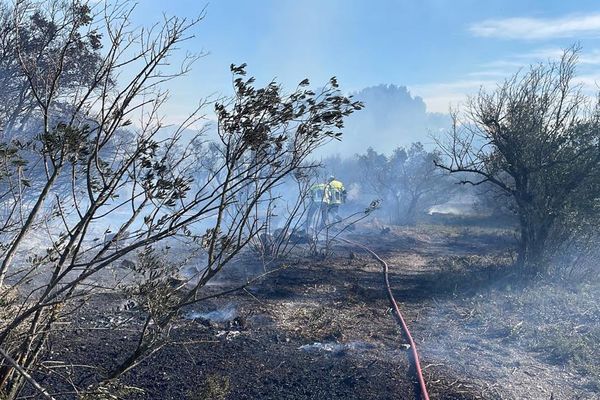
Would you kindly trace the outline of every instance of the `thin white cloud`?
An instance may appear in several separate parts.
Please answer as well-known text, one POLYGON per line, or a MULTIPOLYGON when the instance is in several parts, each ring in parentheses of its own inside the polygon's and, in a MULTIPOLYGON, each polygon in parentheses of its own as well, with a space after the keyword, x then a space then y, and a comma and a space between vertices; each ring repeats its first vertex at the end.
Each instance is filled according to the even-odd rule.
POLYGON ((514 69, 523 67, 524 65, 523 61, 512 60, 504 59, 496 60, 479 64, 479 67, 486 69, 492 69, 506 71, 513 71, 514 69))
POLYGON ((507 77, 508 73, 506 69, 483 69, 483 70, 471 72, 467 73, 467 76, 474 78, 503 78, 507 77))
MULTIPOLYGON (((450 107, 454 107, 463 105, 469 96, 475 95, 482 89, 487 91, 496 89, 497 85, 502 84, 504 78, 511 76, 509 75, 494 80, 490 79, 456 80, 458 81, 414 85, 409 88, 411 92, 423 98, 426 104, 428 112, 434 112, 447 113, 450 107)), ((573 80, 573 84, 581 85, 584 94, 588 96, 596 96, 600 88, 600 73, 591 73, 577 76, 573 80)))
MULTIPOLYGON (((474 78, 495 78, 502 80, 511 76, 519 71, 524 71, 528 70, 529 66, 540 62, 544 63, 548 61, 559 61, 561 57, 564 53, 564 49, 559 47, 543 47, 528 51, 510 55, 505 58, 479 64, 477 70, 467 73, 466 76, 474 78)), ((600 64, 600 49, 583 49, 578 56, 578 69, 586 73, 594 72, 600 64)))
MULTIPOLYGON (((560 48, 540 48, 542 49, 537 49, 530 52, 520 54, 516 57, 523 59, 531 59, 535 61, 558 60, 564 54, 564 49, 560 48)), ((585 50, 580 53, 578 63, 580 65, 600 65, 600 50, 596 49, 585 50)))
MULTIPOLYGON (((467 73, 453 81, 421 84, 410 86, 411 92, 423 98, 429 112, 448 112, 450 106, 459 106, 464 103, 468 96, 476 95, 480 89, 492 90, 519 71, 523 73, 528 71, 529 65, 550 60, 558 60, 563 53, 563 49, 556 47, 544 47, 525 52, 510 55, 506 58, 480 64, 476 70, 467 73)), ((596 72, 600 61, 600 49, 583 50, 579 55, 580 73, 573 80, 573 84, 581 85, 584 95, 595 96, 600 89, 600 73, 596 72)))
POLYGON ((474 24, 469 27, 469 31, 476 36, 483 37, 490 37, 510 39, 540 39, 559 38, 580 37, 583 35, 591 36, 600 35, 600 13, 584 15, 573 15, 557 18, 529 18, 525 17, 501 19, 491 19, 479 22, 474 24))
POLYGON ((580 75, 575 77, 573 80, 574 83, 582 85, 582 87, 585 93, 595 96, 600 88, 600 73, 592 73, 590 74, 580 75))
POLYGON ((516 55, 515 58, 523 59, 544 60, 550 59, 554 60, 560 58, 564 52, 564 49, 556 47, 551 48, 543 48, 535 49, 531 51, 522 53, 516 55))

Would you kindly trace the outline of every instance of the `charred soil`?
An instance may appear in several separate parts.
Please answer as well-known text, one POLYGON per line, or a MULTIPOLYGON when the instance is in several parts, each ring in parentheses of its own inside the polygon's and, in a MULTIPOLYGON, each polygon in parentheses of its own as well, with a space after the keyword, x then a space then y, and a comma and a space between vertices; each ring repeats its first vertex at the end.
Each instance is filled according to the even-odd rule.
MULTIPOLYGON (((203 302, 189 308, 178 318, 167 344, 122 378, 123 397, 134 399, 416 399, 417 388, 405 339, 390 311, 379 264, 367 254, 347 244, 337 243, 326 260, 300 259, 240 291, 203 302)), ((594 365, 587 370, 548 358, 548 351, 531 346, 529 324, 541 324, 515 307, 509 310, 508 303, 523 300, 523 290, 504 278, 510 274, 512 233, 497 229, 461 229, 438 226, 423 226, 416 228, 378 230, 370 227, 347 237, 370 247, 389 263, 393 289, 417 342, 431 399, 594 399, 594 365)), ((60 365, 87 365, 92 360, 108 369, 124 358, 136 339, 134 333, 144 317, 125 306, 120 298, 101 294, 77 311, 73 321, 53 337, 49 348, 50 360, 61 360, 60 365)), ((68 380, 82 386, 94 381, 96 372, 72 367, 73 374, 59 379, 55 373, 39 377, 40 382, 60 391, 69 392, 68 380)), ((246 279, 250 259, 240 258, 219 282, 206 287, 206 294, 217 293, 246 279)), ((595 332, 593 323, 584 332, 595 332)))

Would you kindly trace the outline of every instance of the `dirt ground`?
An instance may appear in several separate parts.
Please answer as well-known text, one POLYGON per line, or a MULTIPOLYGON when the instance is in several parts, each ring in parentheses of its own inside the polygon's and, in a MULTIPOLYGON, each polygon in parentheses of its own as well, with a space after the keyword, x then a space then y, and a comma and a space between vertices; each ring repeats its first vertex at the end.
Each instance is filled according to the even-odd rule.
MULTIPOLYGON (((379 264, 367 254, 347 244, 337 243, 332 247, 332 255, 324 260, 304 259, 295 261, 244 290, 195 305, 182 314, 171 333, 171 342, 122 378, 124 398, 139 399, 415 399, 417 386, 408 359, 409 352, 402 332, 390 312, 379 264)), ((419 348, 431 399, 600 399, 588 375, 565 364, 552 363, 523 343, 515 333, 524 324, 509 310, 499 307, 490 310, 487 318, 480 315, 491 304, 499 304, 506 295, 506 287, 499 288, 498 277, 507 275, 513 243, 512 234, 499 229, 459 228, 424 226, 418 228, 386 229, 367 227, 346 237, 370 247, 389 263, 392 287, 419 348)), ((141 322, 141 316, 123 306, 121 299, 106 295, 97 297, 78 311, 73 324, 67 324, 51 341, 52 358, 73 365, 87 365, 93 362, 109 367, 126 356, 125 350, 135 339, 133 333, 141 322)), ((222 279, 206 288, 206 294, 219 292, 245 279, 251 259, 240 259, 227 270, 222 279)), ((82 385, 94 375, 75 368, 76 373, 63 379, 82 385)))

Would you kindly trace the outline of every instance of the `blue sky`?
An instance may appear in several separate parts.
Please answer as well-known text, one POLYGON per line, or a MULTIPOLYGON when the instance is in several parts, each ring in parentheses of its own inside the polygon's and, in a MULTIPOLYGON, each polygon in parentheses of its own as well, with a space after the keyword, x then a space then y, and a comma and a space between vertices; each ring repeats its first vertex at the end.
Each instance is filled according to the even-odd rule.
POLYGON ((429 111, 446 112, 451 103, 456 104, 468 94, 475 94, 481 86, 490 87, 529 63, 555 57, 561 49, 577 41, 583 46, 580 81, 593 88, 600 77, 600 3, 596 1, 520 1, 427 0, 423 1, 365 0, 258 0, 252 1, 218 0, 208 3, 190 0, 141 0, 135 13, 136 23, 146 25, 161 18, 163 12, 169 15, 198 16, 206 6, 206 17, 194 30, 195 38, 187 43, 189 50, 208 54, 198 61, 190 75, 172 86, 173 94, 171 108, 174 118, 192 107, 198 98, 215 93, 227 95, 231 90, 229 68, 230 63, 248 63, 248 72, 264 82, 274 78, 290 88, 307 76, 316 86, 326 82, 330 76, 337 75, 344 91, 356 91, 368 86, 387 83, 407 86, 413 94, 423 97, 429 111))

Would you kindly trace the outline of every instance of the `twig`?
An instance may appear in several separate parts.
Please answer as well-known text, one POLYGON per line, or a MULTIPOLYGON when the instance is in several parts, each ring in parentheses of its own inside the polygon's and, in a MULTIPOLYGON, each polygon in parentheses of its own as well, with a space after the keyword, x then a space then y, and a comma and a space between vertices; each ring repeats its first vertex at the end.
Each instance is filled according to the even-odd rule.
POLYGON ((430 364, 426 365, 423 367, 421 368, 424 370, 431 367, 442 366, 444 366, 444 364, 440 363, 436 364, 430 364))
POLYGON ((275 269, 261 274, 252 279, 248 280, 245 284, 226 290, 210 295, 209 295, 186 302, 179 305, 180 308, 186 306, 190 305, 210 299, 222 296, 236 292, 246 288, 253 283, 269 275, 282 270, 286 269, 288 267, 286 265, 275 269))
POLYGON ((264 302, 263 302, 259 299, 253 294, 245 287, 244 286, 243 291, 250 296, 259 303, 263 305, 264 305, 264 302))
POLYGON ((47 399, 51 400, 55 400, 43 387, 32 378, 30 374, 25 371, 13 358, 2 349, 0 347, 0 354, 8 363, 12 365, 15 369, 20 374, 37 390, 47 399))

